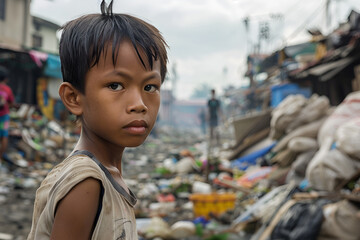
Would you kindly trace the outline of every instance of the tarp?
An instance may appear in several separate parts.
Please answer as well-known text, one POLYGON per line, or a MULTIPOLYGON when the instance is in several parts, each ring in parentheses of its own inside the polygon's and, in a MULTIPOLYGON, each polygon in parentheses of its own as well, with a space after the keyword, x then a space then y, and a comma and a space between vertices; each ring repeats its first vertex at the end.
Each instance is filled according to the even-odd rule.
POLYGON ((276 142, 274 142, 269 145, 269 146, 264 147, 264 148, 254 152, 250 154, 243 157, 237 159, 232 162, 231 165, 232 168, 237 168, 241 170, 246 170, 249 166, 254 165, 256 164, 256 160, 261 157, 262 157, 270 151, 276 144, 276 142))
POLYGON ((47 59, 49 54, 33 50, 31 50, 30 49, 29 54, 31 58, 36 64, 40 69, 43 65, 43 61, 44 63, 47 59))
POLYGON ((57 79, 62 79, 61 66, 60 57, 57 55, 55 55, 39 51, 33 50, 29 50, 29 54, 31 58, 36 64, 36 65, 40 68, 44 67, 43 72, 44 77, 49 77, 57 79))
POLYGON ((50 77, 60 79, 62 79, 61 68, 60 57, 56 55, 48 54, 48 59, 47 57, 46 64, 44 70, 44 75, 50 77))

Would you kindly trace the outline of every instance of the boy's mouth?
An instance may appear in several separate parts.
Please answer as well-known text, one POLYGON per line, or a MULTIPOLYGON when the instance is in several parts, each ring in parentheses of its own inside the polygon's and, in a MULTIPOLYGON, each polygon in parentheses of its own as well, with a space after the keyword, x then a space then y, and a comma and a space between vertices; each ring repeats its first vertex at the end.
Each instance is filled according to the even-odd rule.
POLYGON ((134 134, 143 134, 145 133, 148 126, 147 122, 143 120, 136 120, 131 122, 125 126, 124 125, 124 129, 128 131, 129 133, 134 134))

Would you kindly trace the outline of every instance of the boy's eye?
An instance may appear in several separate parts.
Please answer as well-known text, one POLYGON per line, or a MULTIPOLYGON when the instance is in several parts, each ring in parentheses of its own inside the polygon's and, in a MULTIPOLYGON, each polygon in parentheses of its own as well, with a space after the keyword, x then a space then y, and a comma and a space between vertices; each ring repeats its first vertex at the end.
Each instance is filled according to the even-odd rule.
POLYGON ((109 88, 113 90, 122 90, 123 88, 123 86, 121 84, 117 83, 113 83, 109 85, 109 88))
POLYGON ((154 85, 148 84, 150 85, 146 85, 144 89, 146 91, 151 92, 155 92, 157 89, 158 91, 158 87, 154 85))

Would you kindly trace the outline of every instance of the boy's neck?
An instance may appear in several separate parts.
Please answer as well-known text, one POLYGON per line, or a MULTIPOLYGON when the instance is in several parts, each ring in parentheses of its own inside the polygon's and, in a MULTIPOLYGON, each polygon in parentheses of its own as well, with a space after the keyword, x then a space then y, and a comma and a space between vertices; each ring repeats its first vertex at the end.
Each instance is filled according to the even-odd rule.
POLYGON ((129 191, 123 179, 122 173, 121 162, 123 151, 124 149, 118 151, 118 154, 114 154, 114 152, 109 148, 110 149, 95 147, 94 148, 93 144, 88 144, 88 139, 85 138, 81 135, 79 140, 77 144, 74 149, 74 151, 80 150, 84 150, 88 151, 93 154, 98 161, 109 171, 115 181, 119 184, 129 193, 129 191), (112 156, 117 156, 115 157, 112 156))
POLYGON ((79 150, 86 150, 92 153, 106 168, 111 169, 117 168, 120 172, 121 174, 121 162, 124 149, 125 148, 120 148, 116 146, 99 141, 93 140, 94 138, 91 137, 83 131, 81 131, 80 139, 79 140, 74 149, 74 151, 79 150))

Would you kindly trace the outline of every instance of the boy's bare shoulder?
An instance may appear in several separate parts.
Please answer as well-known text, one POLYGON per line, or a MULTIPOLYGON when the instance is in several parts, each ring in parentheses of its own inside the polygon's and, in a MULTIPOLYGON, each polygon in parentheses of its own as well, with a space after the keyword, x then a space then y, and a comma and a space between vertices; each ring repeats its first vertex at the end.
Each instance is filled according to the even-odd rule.
POLYGON ((84 180, 73 187, 68 193, 59 203, 56 210, 54 224, 52 233, 52 237, 63 239, 84 239, 90 237, 98 207, 101 185, 99 180, 89 177, 84 180))

